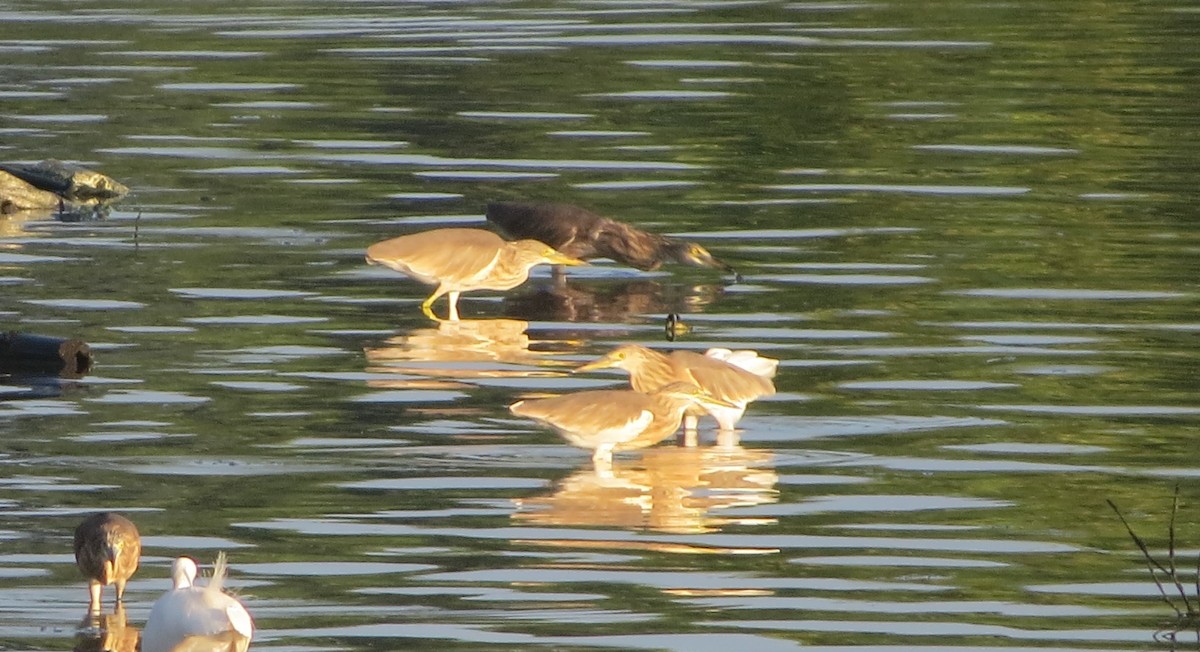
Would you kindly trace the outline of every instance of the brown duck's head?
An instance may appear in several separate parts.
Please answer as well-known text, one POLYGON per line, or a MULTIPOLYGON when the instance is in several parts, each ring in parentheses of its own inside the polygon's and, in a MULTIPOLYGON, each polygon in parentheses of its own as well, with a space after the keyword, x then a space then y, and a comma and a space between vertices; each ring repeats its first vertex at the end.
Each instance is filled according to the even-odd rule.
POLYGON ((719 269, 737 275, 736 269, 715 257, 704 247, 694 242, 674 241, 667 246, 666 250, 670 258, 682 264, 719 269))

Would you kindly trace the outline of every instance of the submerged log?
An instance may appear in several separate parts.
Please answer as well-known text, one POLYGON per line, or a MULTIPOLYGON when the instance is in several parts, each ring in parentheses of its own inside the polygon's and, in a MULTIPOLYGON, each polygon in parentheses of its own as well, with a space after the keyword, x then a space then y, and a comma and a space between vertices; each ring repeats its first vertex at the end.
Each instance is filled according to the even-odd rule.
POLYGON ((77 377, 85 374, 92 369, 94 361, 89 345, 81 340, 19 333, 15 331, 0 334, 0 372, 34 372, 77 377))

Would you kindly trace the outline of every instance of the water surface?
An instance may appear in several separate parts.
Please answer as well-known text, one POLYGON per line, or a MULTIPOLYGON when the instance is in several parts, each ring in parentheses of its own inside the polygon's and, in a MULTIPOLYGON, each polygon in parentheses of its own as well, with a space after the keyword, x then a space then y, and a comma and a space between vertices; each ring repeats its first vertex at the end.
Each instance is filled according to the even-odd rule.
POLYGON ((3 159, 83 161, 135 189, 104 219, 68 222, 44 214, 0 216, 0 313, 5 329, 85 339, 97 355, 95 372, 81 379, 0 377, 0 639, 15 649, 72 648, 87 596, 70 554, 71 531, 86 512, 119 508, 140 524, 146 552, 121 616, 140 629, 176 555, 231 554, 231 583, 257 618, 256 648, 323 650, 401 649, 429 642, 452 649, 838 650, 853 649, 1146 649, 1170 614, 1105 499, 1116 501, 1155 551, 1164 549, 1172 486, 1181 486, 1178 546, 1195 555, 1197 372, 1195 84, 1200 15, 1182 4, 726 2, 213 3, 0 4, 3 159), (417 308, 429 289, 362 261, 370 242, 427 228, 482 225, 483 206, 491 199, 565 200, 659 231, 696 239, 743 272, 743 283, 703 270, 668 268, 647 274, 599 260, 557 287, 543 268, 519 290, 467 296, 460 324, 430 323, 417 308), (572 368, 625 341, 688 349, 751 348, 781 360, 777 396, 751 405, 735 448, 663 446, 623 455, 598 474, 585 453, 505 409, 518 398, 621 385, 619 374, 569 374, 572 368), (663 340, 663 319, 677 312, 693 330, 671 345, 663 340))

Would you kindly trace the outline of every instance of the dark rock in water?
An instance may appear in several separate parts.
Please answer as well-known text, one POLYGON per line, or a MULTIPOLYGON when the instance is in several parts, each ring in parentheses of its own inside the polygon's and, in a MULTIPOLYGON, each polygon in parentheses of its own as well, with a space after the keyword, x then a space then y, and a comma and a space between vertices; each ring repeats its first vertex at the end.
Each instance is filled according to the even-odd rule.
POLYGON ((105 175, 82 167, 70 165, 54 160, 48 160, 33 164, 0 164, 0 212, 5 214, 28 210, 55 209, 65 211, 82 206, 103 206, 123 197, 129 192, 128 187, 105 175))
POLYGON ((106 175, 82 167, 65 164, 59 161, 51 159, 30 165, 0 164, 0 169, 42 190, 48 191, 67 199, 82 201, 93 199, 104 201, 118 199, 126 195, 130 189, 106 175))
POLYGON ((13 175, 0 170, 0 214, 9 214, 31 210, 56 208, 63 202, 62 198, 55 194, 38 188, 13 175))

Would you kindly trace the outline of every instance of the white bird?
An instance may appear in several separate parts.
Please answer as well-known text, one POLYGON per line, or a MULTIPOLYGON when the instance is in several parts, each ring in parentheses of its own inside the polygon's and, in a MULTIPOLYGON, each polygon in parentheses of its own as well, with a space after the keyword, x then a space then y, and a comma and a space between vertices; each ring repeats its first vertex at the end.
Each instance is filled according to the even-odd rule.
POLYGON ((250 615, 240 602, 222 590, 227 568, 225 554, 220 552, 214 565, 213 575, 205 587, 194 586, 197 569, 196 562, 188 557, 178 557, 172 565, 173 587, 154 603, 142 635, 141 652, 246 652, 253 634, 253 623, 250 615))

